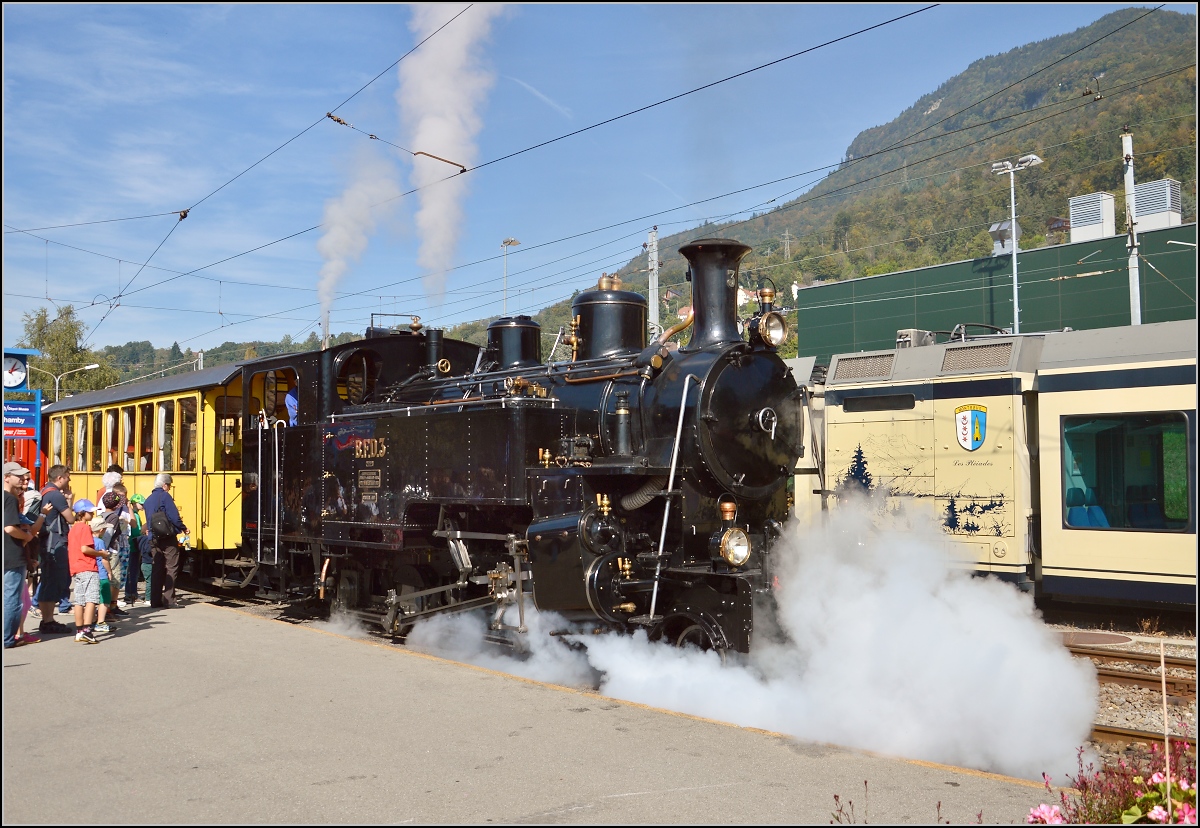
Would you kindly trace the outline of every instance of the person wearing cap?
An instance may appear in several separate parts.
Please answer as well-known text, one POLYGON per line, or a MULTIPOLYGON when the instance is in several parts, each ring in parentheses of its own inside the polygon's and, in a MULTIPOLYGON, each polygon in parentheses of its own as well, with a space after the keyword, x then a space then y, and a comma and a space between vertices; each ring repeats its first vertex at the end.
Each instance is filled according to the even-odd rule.
POLYGON ((30 472, 18 462, 6 462, 4 466, 4 566, 3 599, 4 622, 3 645, 5 649, 24 645, 28 641, 18 634, 21 626, 23 606, 23 593, 27 571, 25 545, 39 533, 45 520, 45 512, 41 513, 32 525, 27 523, 18 497, 22 495, 30 472))
POLYGON ((97 513, 90 521, 90 527, 93 537, 92 545, 95 551, 107 553, 96 558, 97 572, 99 579, 99 600, 96 607, 97 613, 96 623, 92 630, 96 633, 106 633, 111 631, 106 619, 112 603, 113 594, 112 587, 112 578, 114 554, 111 544, 111 525, 101 514, 97 513))
POLYGON ((93 630, 96 608, 100 601, 100 582, 97 558, 109 556, 107 552, 97 549, 91 524, 97 507, 89 500, 80 498, 72 507, 77 519, 70 531, 68 539, 68 551, 75 607, 76 641, 88 644, 96 643, 93 630))
POLYGON ((70 633, 70 628, 54 620, 56 606, 69 596, 71 578, 68 556, 68 533, 76 517, 71 505, 70 471, 65 466, 60 464, 51 467, 47 473, 48 484, 41 492, 43 504, 50 504, 45 523, 46 536, 45 551, 40 567, 40 580, 37 599, 42 619, 38 629, 42 635, 70 633))
POLYGON ((150 592, 150 606, 167 607, 176 607, 175 585, 181 569, 182 561, 178 546, 178 534, 188 532, 170 492, 172 485, 172 476, 166 472, 156 475, 153 491, 144 504, 147 528, 152 525, 153 516, 160 511, 164 513, 170 526, 171 533, 163 535, 150 531, 153 552, 152 585, 150 592))

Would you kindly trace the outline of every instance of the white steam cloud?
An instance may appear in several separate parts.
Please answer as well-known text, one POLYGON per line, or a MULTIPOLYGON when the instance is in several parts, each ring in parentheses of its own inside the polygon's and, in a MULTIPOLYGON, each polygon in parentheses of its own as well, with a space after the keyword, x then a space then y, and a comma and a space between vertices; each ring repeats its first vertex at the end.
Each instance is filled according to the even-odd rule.
MULTIPOLYGON (((492 20, 504 10, 502 5, 476 5, 405 59, 399 66, 400 85, 396 97, 410 150, 429 153, 470 168, 478 158, 475 138, 482 126, 480 111, 496 78, 481 65, 481 47, 489 36, 492 20)), ((444 273, 451 267, 462 226, 466 179, 457 178, 418 191, 419 207, 414 217, 420 238, 418 263, 425 271, 424 288, 436 300, 444 294, 444 273)), ((430 35, 461 10, 462 5, 416 4, 409 25, 417 42, 430 35)), ((412 186, 422 188, 455 174, 455 166, 423 156, 413 158, 412 186)))
POLYGON ((326 202, 323 220, 325 231, 317 244, 318 251, 323 259, 318 286, 323 332, 329 334, 329 316, 336 289, 352 263, 359 259, 368 246, 369 239, 383 213, 380 204, 401 195, 393 166, 387 160, 372 153, 365 152, 356 159, 352 182, 341 195, 326 202))
POLYGON ((1043 771, 1061 782, 1076 768, 1076 750, 1088 736, 1098 701, 1094 666, 1067 653, 1058 634, 1043 624, 1029 596, 998 580, 973 578, 942 552, 942 538, 934 527, 919 531, 865 529, 879 519, 849 505, 832 513, 826 527, 802 531, 793 524, 774 552, 781 561, 778 623, 784 635, 773 636, 759 624, 752 654, 722 662, 716 654, 648 642, 645 634, 580 636, 587 653, 572 651, 546 633, 568 626, 552 614, 534 614, 530 622, 532 657, 520 662, 482 646, 483 618, 445 617, 419 624, 408 640, 415 647, 532 678, 572 685, 589 684, 588 676, 600 673, 599 689, 604 695, 819 741, 1040 780, 1043 771))

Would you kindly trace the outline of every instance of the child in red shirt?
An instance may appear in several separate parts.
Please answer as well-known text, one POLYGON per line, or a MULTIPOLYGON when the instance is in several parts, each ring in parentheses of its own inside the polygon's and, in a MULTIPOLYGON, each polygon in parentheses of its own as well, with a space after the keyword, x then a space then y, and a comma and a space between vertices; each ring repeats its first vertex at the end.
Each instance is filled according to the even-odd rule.
POLYGON ((96 558, 103 557, 108 558, 108 553, 95 548, 93 531, 90 522, 96 511, 94 504, 85 498, 74 503, 73 511, 76 515, 76 520, 68 535, 68 558, 74 593, 76 636, 76 642, 96 644, 93 629, 96 607, 100 600, 99 587, 99 574, 96 558))

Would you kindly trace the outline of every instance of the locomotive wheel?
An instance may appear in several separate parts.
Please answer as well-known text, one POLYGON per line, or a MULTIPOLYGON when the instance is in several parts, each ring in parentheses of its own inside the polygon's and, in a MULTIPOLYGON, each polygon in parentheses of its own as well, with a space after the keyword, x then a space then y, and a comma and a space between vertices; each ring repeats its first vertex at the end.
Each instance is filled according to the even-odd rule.
POLYGON ((673 641, 674 645, 681 648, 689 646, 696 646, 702 651, 716 650, 724 665, 727 655, 725 648, 715 647, 708 632, 700 624, 691 624, 680 631, 673 641))
POLYGON ((711 639, 705 630, 698 624, 692 624, 681 631, 674 641, 674 645, 681 648, 690 645, 695 646, 704 651, 713 650, 713 645, 711 639))

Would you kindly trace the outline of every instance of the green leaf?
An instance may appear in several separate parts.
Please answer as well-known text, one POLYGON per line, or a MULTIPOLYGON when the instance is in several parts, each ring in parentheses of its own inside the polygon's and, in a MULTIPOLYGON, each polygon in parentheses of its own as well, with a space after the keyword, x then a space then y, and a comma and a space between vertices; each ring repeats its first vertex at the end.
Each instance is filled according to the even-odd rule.
POLYGON ((1121 818, 1122 824, 1131 824, 1136 822, 1144 816, 1137 804, 1122 812, 1121 818))

